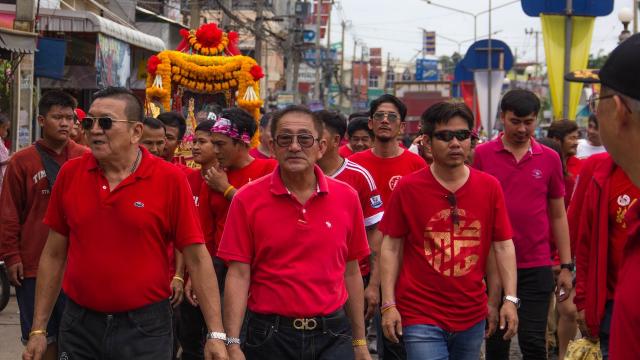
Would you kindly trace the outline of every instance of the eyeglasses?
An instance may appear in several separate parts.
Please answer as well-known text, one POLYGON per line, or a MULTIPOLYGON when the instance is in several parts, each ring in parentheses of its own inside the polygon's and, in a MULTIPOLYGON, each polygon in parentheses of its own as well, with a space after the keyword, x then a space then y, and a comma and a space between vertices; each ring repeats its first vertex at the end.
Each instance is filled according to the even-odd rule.
POLYGON ((393 112, 385 112, 379 111, 381 112, 376 112, 374 113, 372 118, 377 121, 381 121, 386 117, 389 122, 394 122, 398 120, 399 119, 399 115, 397 113, 393 112))
POLYGON ((459 225, 459 217, 457 205, 457 200, 455 194, 447 194, 446 197, 451 207, 451 215, 452 221, 455 225, 459 225))
MULTIPOLYGON (((602 99, 606 99, 615 97, 618 94, 613 94, 602 96, 598 96, 594 93, 589 99, 588 101, 589 109, 591 113, 595 114, 598 108, 599 104, 602 99)), ((619 97, 622 103, 630 113, 632 112, 628 105, 627 104, 622 97, 619 97)))
POLYGON ((442 141, 449 142, 455 137, 458 141, 462 141, 466 140, 470 138, 472 133, 470 130, 458 130, 454 131, 448 130, 439 131, 434 133, 433 136, 437 139, 442 141))
POLYGON ((81 121, 81 125, 84 130, 89 130, 93 128, 95 122, 97 122, 100 128, 104 130, 108 130, 112 128, 114 122, 122 122, 135 123, 136 121, 116 119, 112 119, 111 117, 106 116, 102 117, 86 117, 81 121))
POLYGON ((297 139, 297 143, 303 148, 309 148, 313 146, 315 142, 320 140, 309 134, 299 134, 295 135, 291 134, 280 134, 275 137, 276 144, 280 147, 289 147, 293 143, 294 139, 297 139))

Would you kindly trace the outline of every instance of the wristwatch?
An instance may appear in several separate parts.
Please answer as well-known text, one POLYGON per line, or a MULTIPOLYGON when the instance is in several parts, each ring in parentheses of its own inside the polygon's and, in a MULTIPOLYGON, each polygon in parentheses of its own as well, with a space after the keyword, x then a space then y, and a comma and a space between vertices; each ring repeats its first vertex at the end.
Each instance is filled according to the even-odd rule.
POLYGON ((226 343, 227 339, 226 333, 220 332, 208 332, 206 335, 206 339, 209 340, 220 340, 226 343))
POLYGON ((504 295, 503 301, 505 301, 512 302, 514 305, 515 303, 516 308, 520 308, 521 302, 521 301, 518 297, 507 295, 505 297, 504 295))
POLYGON ((560 265, 561 270, 562 269, 566 269, 573 272, 575 269, 575 264, 573 263, 564 263, 560 265))
POLYGON ((227 337, 226 344, 228 346, 235 344, 240 345, 241 343, 240 338, 232 337, 227 337))

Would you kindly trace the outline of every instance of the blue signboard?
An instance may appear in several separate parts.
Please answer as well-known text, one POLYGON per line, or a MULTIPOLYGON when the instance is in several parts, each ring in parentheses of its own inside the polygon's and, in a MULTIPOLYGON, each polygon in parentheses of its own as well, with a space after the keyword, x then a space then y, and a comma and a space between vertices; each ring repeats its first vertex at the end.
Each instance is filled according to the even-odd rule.
MULTIPOLYGON (((321 56, 321 61, 328 61, 329 59, 335 62, 337 61, 337 50, 333 49, 329 50, 325 48, 321 48, 320 54, 321 56)), ((304 51, 303 56, 305 62, 310 66, 316 68, 316 49, 311 49, 304 51)))
MULTIPOLYGON (((614 0, 572 0, 573 14, 575 16, 605 16, 610 14, 613 10, 614 0)), ((566 14, 566 0, 522 0, 521 4, 524 11, 528 16, 537 17, 542 13, 547 14, 566 14)))
MULTIPOLYGON (((488 38, 483 40, 480 40, 471 45, 461 63, 465 67, 469 70, 477 70, 488 69, 488 60, 489 42, 488 38)), ((491 39, 491 68, 494 70, 502 69, 507 71, 511 69, 513 65, 514 59, 513 55, 508 45, 502 41, 495 39, 491 39)))
POLYGON ((49 38, 43 38, 38 39, 38 52, 35 53, 34 74, 37 77, 42 77, 62 80, 63 79, 66 48, 67 43, 65 39, 49 38))
POLYGON ((439 81, 438 61, 430 59, 416 59, 416 72, 415 77, 416 81, 439 81))

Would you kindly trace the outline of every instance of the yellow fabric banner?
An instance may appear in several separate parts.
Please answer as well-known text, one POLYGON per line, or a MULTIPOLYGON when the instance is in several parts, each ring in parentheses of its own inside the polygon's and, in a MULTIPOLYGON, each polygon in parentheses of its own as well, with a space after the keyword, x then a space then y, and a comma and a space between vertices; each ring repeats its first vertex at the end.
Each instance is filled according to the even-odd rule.
MULTIPOLYGON (((550 89, 554 119, 562 119, 562 114, 564 90, 563 86, 564 80, 565 22, 565 17, 561 15, 550 15, 540 14, 547 67, 548 78, 550 89)), ((573 16, 572 21, 573 26, 572 33, 572 43, 570 55, 571 60, 570 71, 585 69, 587 65, 595 21, 595 17, 587 17, 573 16)), ((571 83, 569 99, 569 118, 574 120, 583 85, 580 83, 571 83)))

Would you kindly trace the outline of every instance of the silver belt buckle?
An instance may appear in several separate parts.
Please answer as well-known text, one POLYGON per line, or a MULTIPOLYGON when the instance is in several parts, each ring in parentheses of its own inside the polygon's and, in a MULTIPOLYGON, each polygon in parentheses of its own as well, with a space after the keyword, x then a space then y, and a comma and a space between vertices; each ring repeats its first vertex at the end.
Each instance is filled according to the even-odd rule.
POLYGON ((298 318, 293 320, 293 327, 297 330, 313 330, 318 326, 317 321, 313 318, 298 318))

